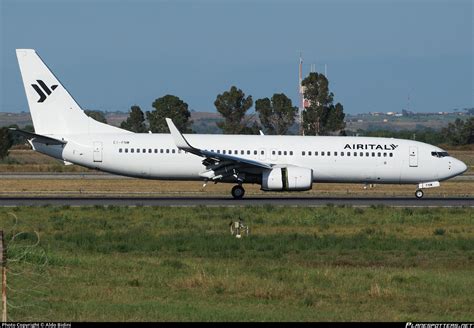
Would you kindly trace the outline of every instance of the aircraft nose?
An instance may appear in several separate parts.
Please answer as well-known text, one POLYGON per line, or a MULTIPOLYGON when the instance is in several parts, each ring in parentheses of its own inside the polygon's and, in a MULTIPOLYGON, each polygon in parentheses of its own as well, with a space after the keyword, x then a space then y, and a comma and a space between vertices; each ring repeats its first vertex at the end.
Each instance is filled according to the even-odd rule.
POLYGON ((455 169, 457 173, 457 174, 461 174, 468 170, 466 163, 465 165, 465 163, 461 161, 456 159, 455 162, 455 169))

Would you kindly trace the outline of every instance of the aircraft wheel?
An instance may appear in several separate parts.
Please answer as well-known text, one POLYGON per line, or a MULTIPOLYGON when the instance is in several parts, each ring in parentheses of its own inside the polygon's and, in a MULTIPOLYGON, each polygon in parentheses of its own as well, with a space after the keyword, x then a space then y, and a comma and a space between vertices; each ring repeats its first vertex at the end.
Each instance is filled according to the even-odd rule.
POLYGON ((417 189, 419 190, 416 190, 415 194, 416 198, 420 199, 422 198, 424 194, 422 190, 421 189, 417 189))
POLYGON ((245 192, 244 188, 240 185, 237 185, 233 187, 231 192, 234 199, 240 199, 244 197, 245 192))

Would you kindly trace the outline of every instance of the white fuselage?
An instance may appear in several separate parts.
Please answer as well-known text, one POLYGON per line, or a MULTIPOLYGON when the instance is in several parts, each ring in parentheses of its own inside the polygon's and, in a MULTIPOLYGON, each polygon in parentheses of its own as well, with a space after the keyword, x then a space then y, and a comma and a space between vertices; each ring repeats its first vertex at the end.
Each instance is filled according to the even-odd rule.
MULTIPOLYGON (((443 152, 438 147, 416 141, 387 138, 357 137, 338 137, 226 135, 208 135, 190 134, 185 136, 193 147, 250 159, 274 165, 289 165, 313 169, 313 182, 383 183, 402 184, 441 181, 463 173, 466 169, 466 164, 450 156, 440 157, 434 156, 431 152, 443 152)), ((202 174, 206 169, 202 162, 202 158, 178 149, 170 134, 108 134, 61 135, 52 137, 69 140, 65 146, 49 146, 33 142, 35 149, 41 152, 72 163, 99 170, 126 176, 153 179, 188 180, 205 180, 202 174)))

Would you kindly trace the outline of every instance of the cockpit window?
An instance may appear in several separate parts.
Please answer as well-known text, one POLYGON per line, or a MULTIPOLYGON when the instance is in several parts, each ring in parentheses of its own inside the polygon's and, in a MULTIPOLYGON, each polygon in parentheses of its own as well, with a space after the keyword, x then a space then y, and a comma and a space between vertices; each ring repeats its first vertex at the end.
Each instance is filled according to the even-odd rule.
POLYGON ((450 156, 448 153, 449 152, 438 152, 435 151, 431 152, 431 154, 432 156, 440 158, 450 156))

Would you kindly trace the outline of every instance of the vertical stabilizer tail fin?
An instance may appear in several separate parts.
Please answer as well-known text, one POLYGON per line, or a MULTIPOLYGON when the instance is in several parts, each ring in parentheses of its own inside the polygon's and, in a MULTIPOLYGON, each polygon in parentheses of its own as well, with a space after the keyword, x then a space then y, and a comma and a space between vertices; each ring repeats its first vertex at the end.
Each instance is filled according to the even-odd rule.
POLYGON ((77 134, 121 132, 126 133, 127 131, 105 124, 98 122, 87 116, 69 93, 36 53, 34 49, 17 49, 16 51, 25 90, 36 134, 49 135, 66 135, 77 134))

